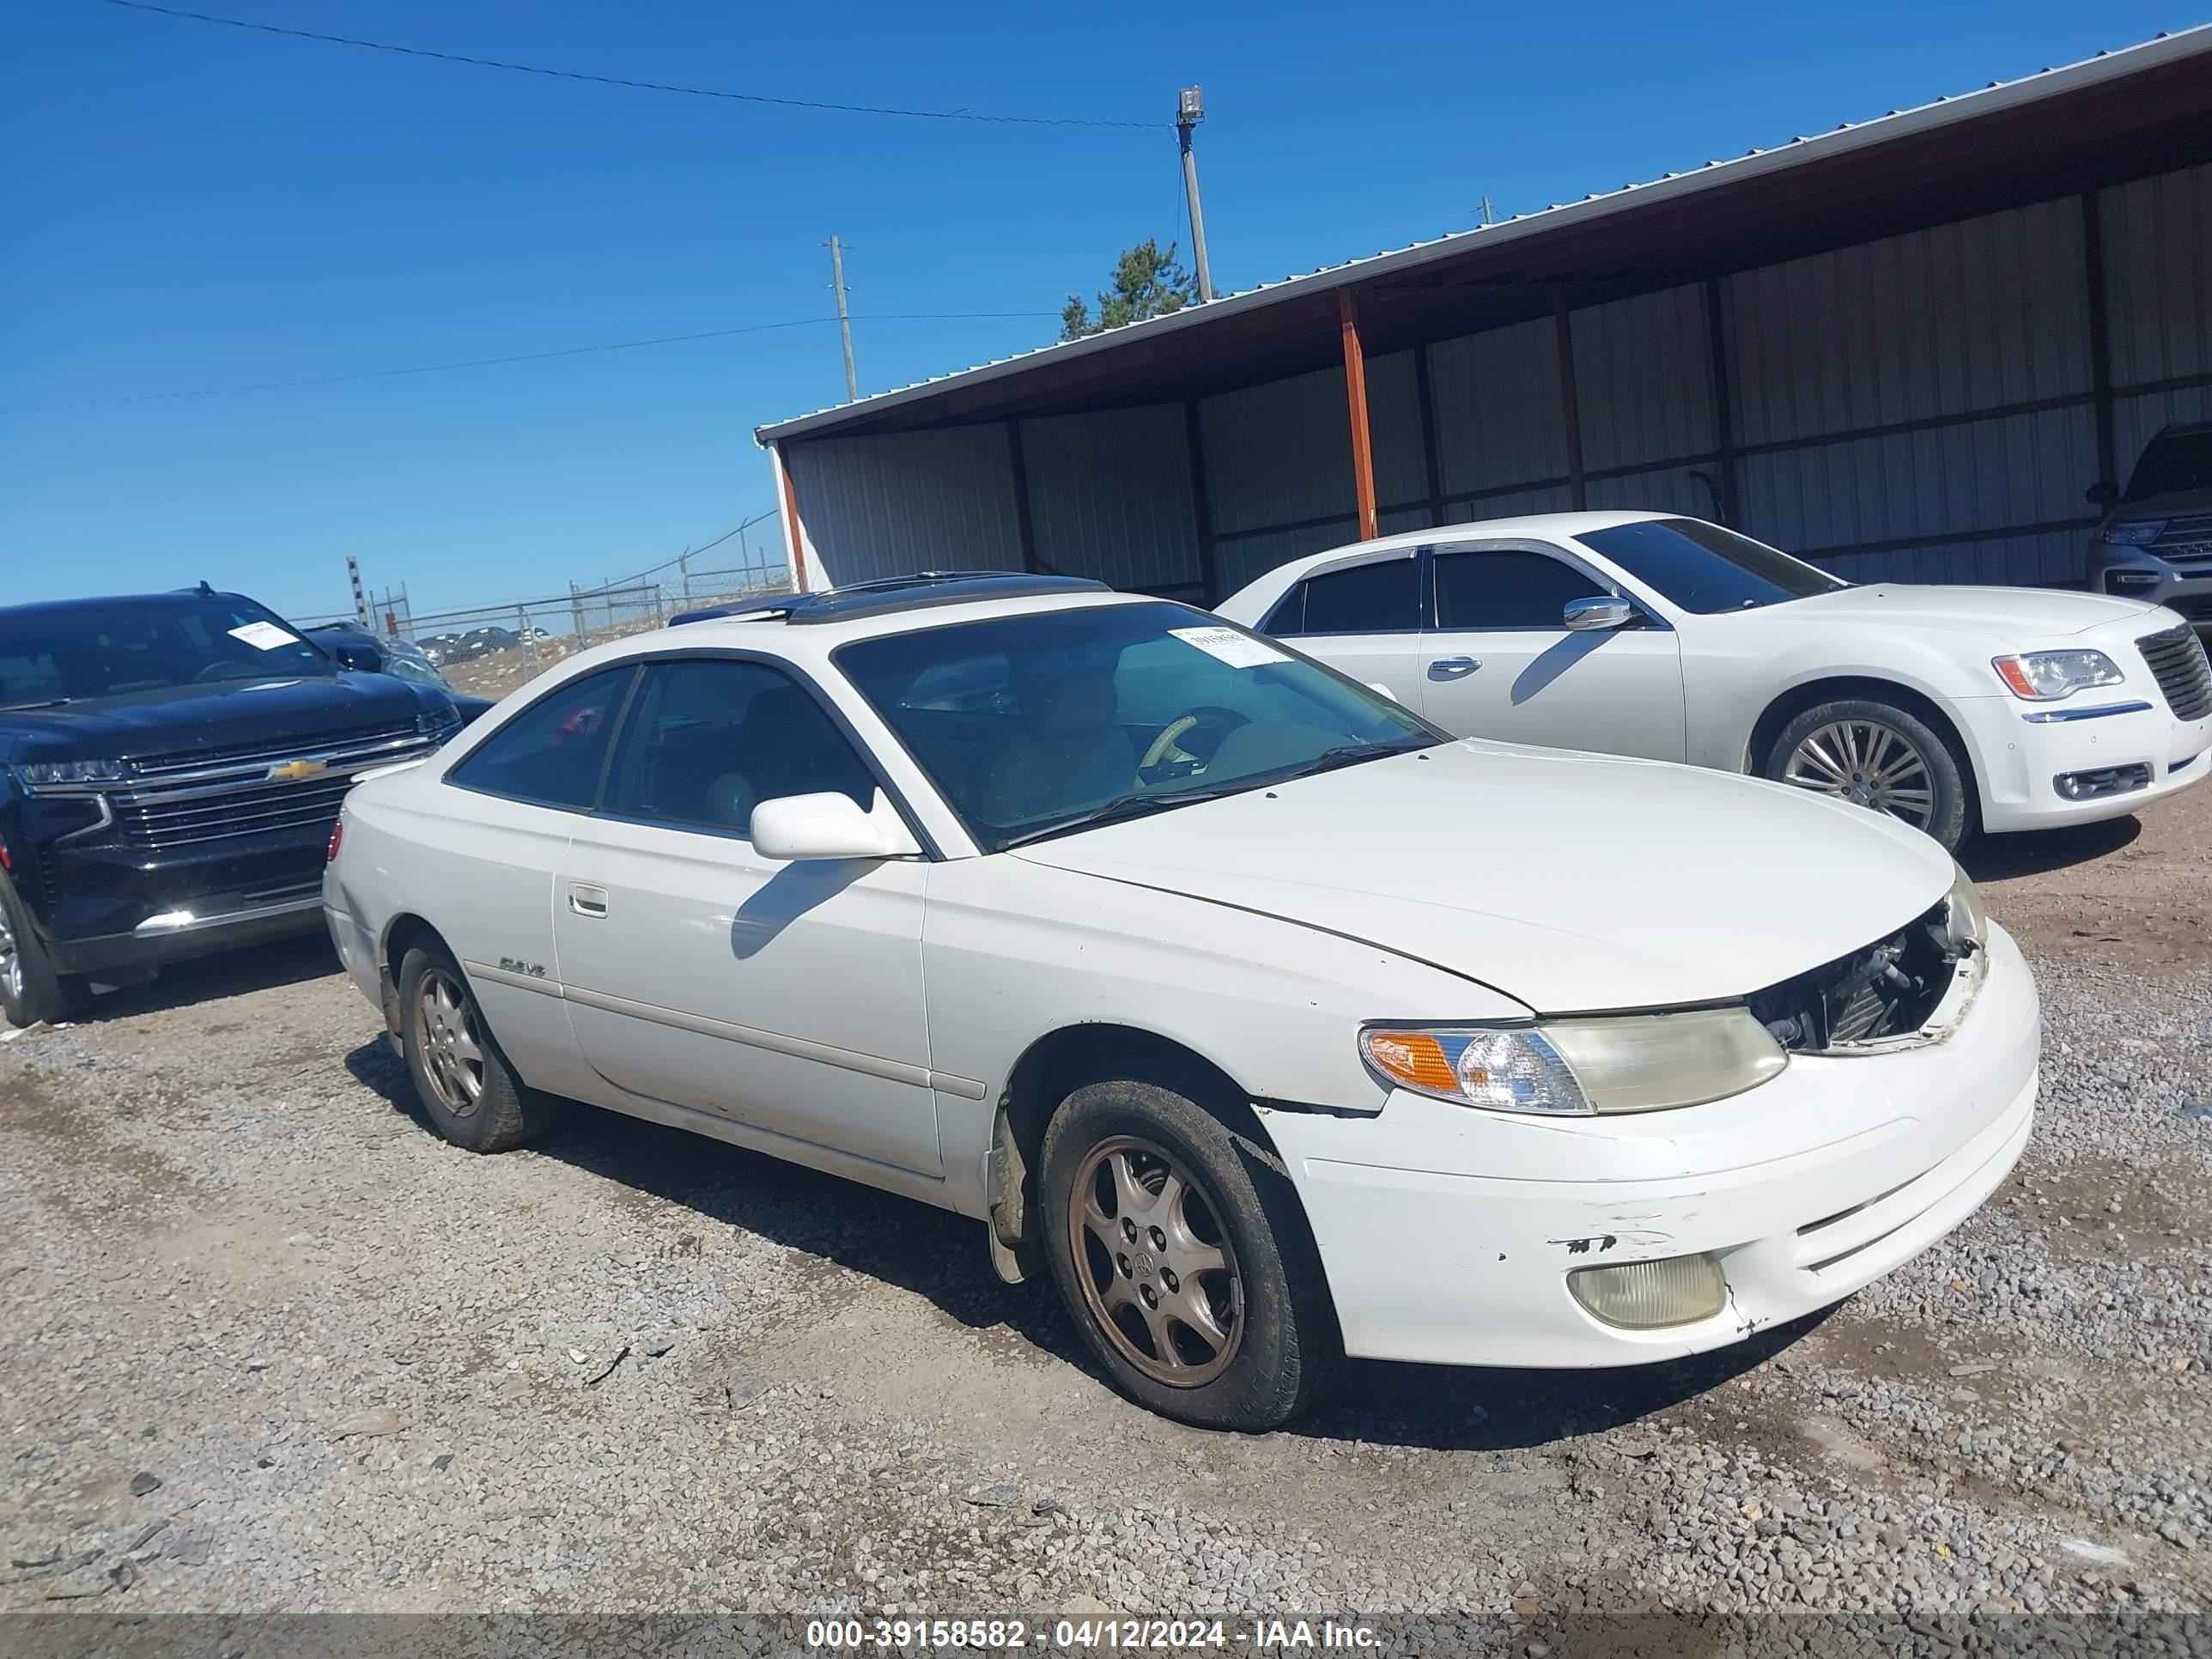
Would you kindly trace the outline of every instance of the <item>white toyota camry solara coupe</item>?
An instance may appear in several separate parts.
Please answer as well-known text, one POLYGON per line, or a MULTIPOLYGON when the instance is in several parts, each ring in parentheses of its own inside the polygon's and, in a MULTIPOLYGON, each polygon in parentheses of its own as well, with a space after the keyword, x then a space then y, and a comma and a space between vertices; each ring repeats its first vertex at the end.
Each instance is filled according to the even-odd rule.
POLYGON ((1612 511, 1504 520, 1392 536, 1291 562, 1253 582, 1218 608, 1222 617, 1280 638, 1395 696, 1454 734, 1675 761, 1778 779, 1886 811, 1955 849, 1970 834, 2047 828, 2127 814, 2212 773, 2212 667, 2190 623, 2174 611, 2125 598, 2032 589, 1883 584, 1858 586, 1721 526, 1678 516, 1612 511))
POLYGON ((1346 1354, 1468 1365, 1610 1367, 1706 1351, 1837 1301, 1944 1237, 1999 1183, 2028 1137, 2038 1084, 2038 1000, 2021 955, 1936 843, 1892 820, 1768 781, 1671 764, 1451 738, 1356 681, 1193 608, 1053 578, 933 576, 793 599, 589 649, 517 692, 429 759, 362 781, 345 801, 324 890, 337 950, 385 1018, 436 1132, 478 1152, 520 1145, 567 1098, 697 1132, 972 1216, 1007 1278, 1047 1269, 1101 1363, 1143 1404, 1195 1424, 1261 1430, 1312 1402, 1346 1354))

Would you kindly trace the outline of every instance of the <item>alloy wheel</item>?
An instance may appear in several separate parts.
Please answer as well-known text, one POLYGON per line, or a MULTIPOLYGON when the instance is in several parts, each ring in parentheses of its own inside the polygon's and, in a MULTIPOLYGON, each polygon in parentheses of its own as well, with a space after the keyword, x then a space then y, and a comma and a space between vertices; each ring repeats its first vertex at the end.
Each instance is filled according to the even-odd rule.
POLYGON ((1073 1259, 1091 1316, 1121 1356, 1151 1379, 1178 1388, 1198 1388, 1223 1373, 1237 1353, 1243 1326, 1243 1290, 1233 1247, 1205 1189, 1176 1158, 1150 1140, 1124 1135, 1101 1142, 1085 1158, 1073 1183, 1066 1220, 1073 1259))
POLYGON ((466 991, 441 969, 433 969, 422 975, 417 994, 418 1041, 423 1067, 441 1106, 456 1118, 471 1116, 481 1103, 484 1088, 484 1053, 473 1004, 466 991))
POLYGON ((1911 741, 1893 728, 1875 720, 1848 720, 1824 725, 1807 735, 1792 751, 1783 773, 1785 781, 1887 813, 1915 828, 1928 830, 1936 806, 1934 782, 1926 758, 1911 741))
POLYGON ((10 1000, 20 1002, 25 994, 24 968, 18 944, 4 903, 0 903, 0 986, 10 1000))

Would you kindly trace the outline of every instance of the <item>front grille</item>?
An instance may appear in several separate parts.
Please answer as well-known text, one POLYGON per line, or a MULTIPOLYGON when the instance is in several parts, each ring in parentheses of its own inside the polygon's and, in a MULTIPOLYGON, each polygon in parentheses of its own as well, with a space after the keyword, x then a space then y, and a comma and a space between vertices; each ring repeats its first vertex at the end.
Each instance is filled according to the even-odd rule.
POLYGON ((2193 514, 2168 520, 2160 533, 2155 544, 2164 548, 2172 544, 2205 540, 2208 546, 2212 546, 2212 514, 2193 514))
POLYGON ((2136 642, 2172 711, 2179 720, 2194 721, 2212 712, 2212 663, 2208 662, 2204 647, 2191 628, 2185 626, 2141 638, 2136 642))
POLYGON ((418 734, 412 721, 399 725, 383 724, 314 735, 311 739, 294 738, 140 758, 132 763, 132 770, 138 780, 154 781, 210 769, 282 763, 308 752, 351 749, 410 738, 418 734))
POLYGON ((1844 1044, 1911 1035, 1923 1026, 1942 1000, 1964 959, 1950 939, 1947 901, 1882 939, 1748 998, 1749 1008, 1786 1050, 1818 1053, 1844 1044))
POLYGON ((114 802, 117 826, 126 845, 151 850, 166 851, 244 836, 315 829, 327 834, 351 785, 351 777, 341 776, 295 783, 264 783, 178 798, 141 799, 117 796, 114 802))
POLYGON ((2212 558, 2212 539, 2192 539, 2178 543, 2156 544, 2156 556, 2167 562, 2179 564, 2193 563, 2212 558))

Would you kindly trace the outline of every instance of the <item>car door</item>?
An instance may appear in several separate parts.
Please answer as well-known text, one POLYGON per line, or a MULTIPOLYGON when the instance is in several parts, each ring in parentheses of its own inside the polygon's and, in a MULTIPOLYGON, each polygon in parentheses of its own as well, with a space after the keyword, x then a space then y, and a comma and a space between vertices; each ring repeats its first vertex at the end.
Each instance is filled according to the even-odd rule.
POLYGON ((555 888, 571 831, 596 799, 617 718, 635 677, 635 667, 626 665, 566 681, 507 720, 449 769, 428 797, 422 821, 410 829, 422 854, 412 862, 416 902, 459 959, 489 1025, 526 1082, 556 1094, 590 1094, 592 1074, 583 1064, 560 997, 554 938, 555 888))
POLYGON ((1310 575, 1291 589, 1263 621, 1259 630, 1287 640, 1304 653, 1366 684, 1383 686, 1403 706, 1418 708, 1421 649, 1420 562, 1418 549, 1406 548, 1376 559, 1310 575))
POLYGON ((1575 599, 1611 595, 1616 591, 1589 566, 1550 544, 1517 542, 1440 545, 1431 552, 1431 623, 1423 639, 1419 709, 1455 735, 1680 761, 1687 757, 1679 637, 1665 623, 1638 605, 1627 625, 1609 629, 1570 630, 1563 621, 1564 607, 1575 599))
POLYGON ((616 740, 599 810, 575 823, 560 873, 555 918, 556 952, 571 1023, 587 1064, 613 1087, 910 1172, 941 1175, 924 1011, 921 945, 927 865, 917 860, 784 862, 757 854, 749 836, 752 808, 766 799, 836 790, 871 806, 880 782, 815 692, 777 664, 727 655, 648 661, 616 740))

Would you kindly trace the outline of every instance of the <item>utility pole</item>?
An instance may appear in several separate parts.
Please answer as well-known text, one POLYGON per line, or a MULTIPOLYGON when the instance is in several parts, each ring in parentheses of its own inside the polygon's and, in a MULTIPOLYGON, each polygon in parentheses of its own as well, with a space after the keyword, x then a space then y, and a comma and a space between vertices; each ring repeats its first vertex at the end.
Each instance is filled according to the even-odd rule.
POLYGON ((1486 195, 1480 198, 1480 222, 1484 227, 1488 227, 1493 222, 1492 204, 1486 195))
POLYGON ((840 242, 834 234, 830 240, 829 246, 832 255, 833 276, 842 344, 845 372, 849 402, 858 401, 857 383, 840 242))
POLYGON ((369 605, 364 591, 356 557, 349 553, 346 560, 352 591, 356 619, 366 631, 373 631, 369 605))
POLYGON ((1186 194, 1194 244, 1194 258, 1200 303, 1210 302, 1213 299, 1193 139, 1194 127, 1203 119, 1202 88, 1194 85, 1180 90, 1176 124, 1182 163, 1186 194))

